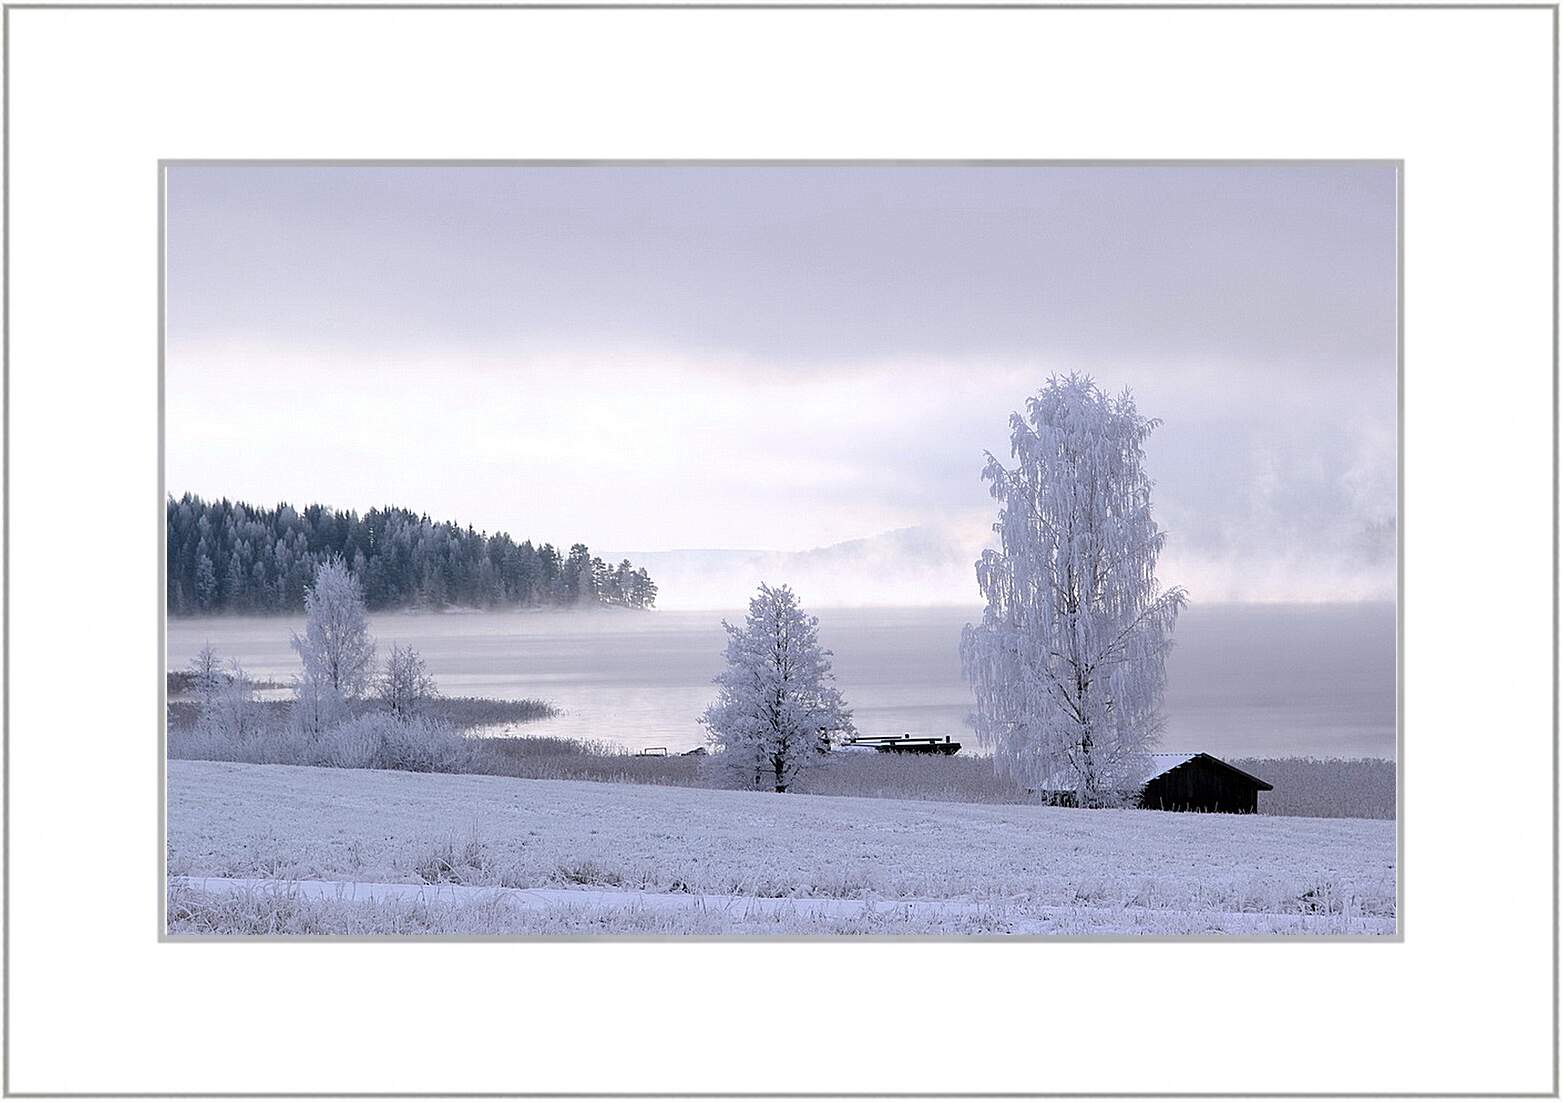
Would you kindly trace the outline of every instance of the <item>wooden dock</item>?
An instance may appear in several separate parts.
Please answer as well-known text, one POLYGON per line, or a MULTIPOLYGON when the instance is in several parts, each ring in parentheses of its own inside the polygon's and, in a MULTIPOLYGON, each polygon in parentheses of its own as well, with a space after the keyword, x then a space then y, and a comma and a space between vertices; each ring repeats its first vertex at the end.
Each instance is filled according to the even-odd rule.
POLYGON ((897 736, 861 736, 845 740, 842 746, 868 748, 887 753, 916 753, 953 755, 961 749, 961 743, 953 741, 949 736, 913 736, 908 733, 897 736))

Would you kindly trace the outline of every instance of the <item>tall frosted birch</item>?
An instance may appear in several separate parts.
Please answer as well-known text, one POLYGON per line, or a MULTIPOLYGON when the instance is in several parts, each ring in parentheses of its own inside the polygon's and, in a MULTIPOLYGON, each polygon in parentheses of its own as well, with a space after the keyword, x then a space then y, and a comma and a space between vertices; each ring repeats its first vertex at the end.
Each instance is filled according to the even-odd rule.
POLYGON ((1176 621, 1188 598, 1181 586, 1161 590, 1154 570, 1166 538, 1151 516, 1152 481, 1144 471, 1144 443, 1160 422, 1140 416, 1129 391, 1110 398, 1087 376, 1054 377, 1010 419, 1012 469, 990 454, 983 476, 1000 507, 994 528, 1000 547, 985 551, 976 565, 977 582, 987 604, 980 624, 965 627, 961 645, 963 667, 975 695, 974 724, 978 740, 993 752, 996 768, 1032 789, 1073 792, 1080 807, 1113 803, 1138 787, 1149 773, 1146 755, 1159 738, 1166 657, 1176 621))
POLYGON ((362 589, 341 558, 332 558, 318 566, 313 583, 305 595, 306 622, 304 635, 293 634, 292 645, 301 658, 302 670, 295 678, 295 698, 292 716, 296 725, 316 735, 339 720, 347 702, 359 699, 368 691, 373 677, 374 641, 370 635, 362 589))

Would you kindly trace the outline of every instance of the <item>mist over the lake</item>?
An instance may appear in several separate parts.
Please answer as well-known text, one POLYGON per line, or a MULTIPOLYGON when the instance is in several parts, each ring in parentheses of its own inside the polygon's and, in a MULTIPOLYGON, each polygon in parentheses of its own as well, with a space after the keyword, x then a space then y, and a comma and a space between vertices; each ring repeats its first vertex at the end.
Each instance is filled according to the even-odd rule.
MULTIPOLYGON (((714 695, 712 680, 722 665, 722 619, 742 620, 741 610, 650 612, 384 613, 370 620, 381 649, 411 643, 423 654, 442 691, 448 695, 553 700, 565 714, 525 725, 519 733, 603 741, 635 749, 662 745, 675 753, 705 744, 697 719, 714 695)), ((1348 605, 1219 605, 1191 607, 1180 621, 1168 667, 1164 748, 1243 756, 1395 757, 1395 614, 1389 603, 1348 605)), ((950 735, 976 751, 965 717, 973 705, 956 650, 961 627, 981 613, 974 607, 819 609, 821 641, 834 651, 834 669, 864 734, 950 735)), ((169 668, 183 668, 203 643, 242 661, 252 676, 285 682, 298 668, 288 637, 299 624, 281 616, 174 619, 169 626, 169 668)))

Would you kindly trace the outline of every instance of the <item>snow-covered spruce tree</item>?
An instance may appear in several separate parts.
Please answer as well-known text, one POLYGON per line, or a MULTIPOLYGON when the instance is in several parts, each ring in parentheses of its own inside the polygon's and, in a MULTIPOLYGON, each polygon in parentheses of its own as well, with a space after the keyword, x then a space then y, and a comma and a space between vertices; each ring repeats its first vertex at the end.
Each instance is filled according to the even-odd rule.
POLYGON ((295 680, 294 722, 307 732, 318 733, 340 717, 346 703, 364 696, 373 675, 374 641, 370 638, 362 589, 339 557, 320 564, 305 598, 306 625, 303 635, 294 634, 291 641, 302 662, 302 670, 295 680))
POLYGON ((990 454, 983 476, 1000 507, 995 527, 1000 549, 985 551, 975 567, 986 606, 981 623, 965 627, 961 645, 963 667, 975 693, 974 724, 979 741, 993 750, 996 767, 1030 789, 1073 792, 1078 806, 1112 805, 1135 792, 1149 774, 1147 752, 1159 738, 1166 655, 1186 594, 1180 586, 1160 591, 1154 568, 1166 537, 1151 518, 1151 480, 1144 471, 1144 442, 1160 422, 1140 416, 1128 391, 1110 398, 1087 376, 1055 377, 1011 419, 1011 470, 990 454))
POLYGON ((424 703, 438 695, 436 684, 428 672, 423 659, 415 648, 393 645, 376 685, 377 695, 392 716, 404 722, 411 720, 424 703))
POLYGON ((788 586, 774 588, 761 583, 741 627, 722 621, 728 635, 725 670, 717 676, 718 697, 701 718, 718 760, 756 788, 771 785, 776 792, 784 792, 800 771, 821 759, 834 738, 855 733, 850 712, 834 684, 829 651, 818 643, 818 618, 805 613, 788 586))

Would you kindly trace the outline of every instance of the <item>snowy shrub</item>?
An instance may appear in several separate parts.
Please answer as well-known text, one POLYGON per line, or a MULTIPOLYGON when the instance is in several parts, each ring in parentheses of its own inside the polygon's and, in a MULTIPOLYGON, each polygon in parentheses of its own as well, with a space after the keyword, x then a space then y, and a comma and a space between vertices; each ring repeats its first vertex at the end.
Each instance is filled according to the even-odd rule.
POLYGON ((483 771, 500 775, 532 779, 568 780, 665 785, 684 787, 723 787, 708 781, 700 766, 709 756, 640 756, 621 746, 596 741, 544 736, 488 738, 484 742, 485 758, 483 771))
POLYGON ((403 721, 387 715, 357 716, 336 726, 319 739, 319 760, 305 763, 348 768, 362 768, 425 772, 463 773, 477 771, 482 756, 480 743, 463 736, 448 724, 420 717, 403 721))
POLYGON ((424 660, 415 648, 393 645, 382 671, 374 686, 377 697, 393 717, 408 719, 421 712, 425 703, 439 695, 436 684, 428 672, 424 660))
POLYGON ((316 737, 342 722, 351 712, 348 702, 326 682, 306 676, 298 676, 293 683, 294 697, 290 705, 288 721, 290 728, 295 734, 307 738, 316 737))
POLYGON ((1259 814, 1314 817, 1394 819, 1396 815, 1396 767, 1393 761, 1378 759, 1323 759, 1308 757, 1281 758, 1231 758, 1230 764, 1265 780, 1274 786, 1273 791, 1259 793, 1259 814))
POLYGON ((168 733, 169 758, 343 768, 455 773, 497 772, 485 740, 467 738, 448 723, 420 716, 404 722, 382 713, 363 714, 346 719, 318 733, 297 722, 237 723, 224 719, 231 713, 224 711, 213 722, 199 722, 192 728, 171 728, 168 733))
POLYGON ((203 651, 208 670, 197 675, 196 687, 199 694, 193 722, 187 727, 169 727, 168 738, 169 757, 230 761, 257 761, 258 747, 272 727, 267 711, 255 697, 253 681, 239 662, 231 662, 227 672, 216 672, 216 657, 203 651))
POLYGON ((167 738, 168 755, 171 760, 196 760, 242 762, 258 760, 230 740, 199 726, 185 727, 170 727, 167 738))
POLYGON ((990 759, 978 757, 893 753, 838 753, 830 755, 823 768, 809 771, 799 782, 798 791, 817 794, 995 804, 1016 804, 1036 802, 1014 779, 995 770, 990 759))
POLYGON ((236 660, 231 663, 225 676, 210 675, 199 685, 200 701, 197 725, 212 737, 241 743, 255 735, 261 727, 261 712, 255 697, 253 683, 242 665, 236 660))

